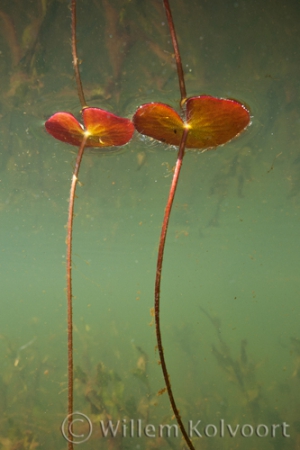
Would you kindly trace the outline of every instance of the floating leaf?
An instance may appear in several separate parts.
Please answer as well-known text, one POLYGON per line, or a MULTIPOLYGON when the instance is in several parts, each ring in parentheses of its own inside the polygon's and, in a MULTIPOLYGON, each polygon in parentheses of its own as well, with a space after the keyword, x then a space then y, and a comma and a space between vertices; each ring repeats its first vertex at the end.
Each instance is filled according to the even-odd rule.
POLYGON ((235 100, 227 99, 222 99, 204 95, 202 96, 189 98, 186 103, 186 108, 187 122, 190 127, 187 143, 187 147, 192 148, 212 148, 226 143, 238 135, 247 127, 250 122, 250 113, 243 104, 235 100))
POLYGON ((70 144, 79 146, 81 142, 84 135, 84 130, 82 126, 78 121, 72 114, 65 112, 57 112, 46 121, 45 126, 47 132, 57 139, 70 144))
POLYGON ((209 149, 224 144, 240 134, 250 124, 250 114, 246 107, 238 101, 229 99, 222 99, 204 95, 202 96, 188 98, 185 104, 186 123, 184 122, 175 110, 171 107, 165 104, 159 103, 150 103, 140 106, 137 110, 133 118, 133 122, 138 132, 168 144, 179 146, 184 128, 189 127, 189 132, 186 144, 187 148, 209 149))
POLYGON ((121 146, 129 142, 132 137, 134 131, 134 127, 132 123, 129 119, 119 117, 107 111, 97 108, 88 107, 84 109, 82 113, 84 125, 84 128, 71 113, 63 112, 56 113, 46 121, 45 126, 47 132, 57 139, 72 145, 80 146, 84 136, 88 135, 86 147, 100 147, 121 146))
POLYGON ((171 106, 161 103, 149 103, 140 106, 134 115, 133 120, 134 125, 138 132, 144 135, 146 135, 165 143, 179 146, 183 129, 183 121, 177 112, 171 106))

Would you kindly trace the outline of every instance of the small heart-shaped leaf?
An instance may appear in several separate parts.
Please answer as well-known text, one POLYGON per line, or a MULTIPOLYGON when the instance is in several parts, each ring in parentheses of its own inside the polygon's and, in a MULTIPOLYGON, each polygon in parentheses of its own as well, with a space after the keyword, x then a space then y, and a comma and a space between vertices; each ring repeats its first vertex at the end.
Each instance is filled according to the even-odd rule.
POLYGON ((45 123, 45 127, 48 133, 58 140, 74 145, 78 146, 81 144, 84 133, 84 129, 75 117, 71 113, 63 112, 58 112, 51 116, 45 123))
POLYGON ((129 142, 134 132, 134 127, 132 123, 129 119, 119 117, 111 113, 101 109, 88 107, 83 110, 82 115, 85 129, 71 113, 63 112, 56 113, 46 121, 45 126, 47 132, 57 139, 72 145, 80 146, 84 136, 89 135, 85 147, 102 147, 121 146, 129 142))
POLYGON ((93 147, 99 147, 122 146, 129 142, 133 135, 134 131, 134 127, 132 123, 129 119, 119 117, 107 111, 97 108, 90 107, 84 109, 82 113, 85 128, 90 135, 88 141, 88 146, 93 147))
POLYGON ((149 103, 140 106, 134 115, 133 120, 134 125, 138 132, 144 135, 148 136, 165 143, 178 146, 180 142, 183 130, 183 122, 178 113, 170 106, 162 103, 149 103))
POLYGON ((151 103, 145 104, 139 107, 133 117, 133 122, 138 132, 170 145, 174 145, 179 146, 184 128, 189 128, 189 132, 186 143, 187 148, 209 149, 224 144, 240 134, 247 126, 250 122, 250 113, 244 105, 237 101, 229 99, 221 99, 204 95, 187 99, 185 104, 186 122, 184 122, 176 111, 171 107, 165 104, 159 103, 151 103))

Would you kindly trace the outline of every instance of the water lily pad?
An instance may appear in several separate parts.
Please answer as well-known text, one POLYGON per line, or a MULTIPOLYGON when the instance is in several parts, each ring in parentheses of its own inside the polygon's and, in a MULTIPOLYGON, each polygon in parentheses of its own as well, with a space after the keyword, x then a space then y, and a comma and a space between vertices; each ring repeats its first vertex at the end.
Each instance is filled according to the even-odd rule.
POLYGON ((132 137, 134 131, 134 127, 132 123, 129 119, 119 117, 107 111, 97 108, 88 107, 83 110, 82 114, 84 125, 83 127, 79 122, 71 113, 65 112, 57 112, 46 121, 45 126, 47 132, 57 139, 72 145, 80 146, 84 136, 88 135, 86 147, 102 147, 121 146, 129 142, 132 137))
POLYGON ((226 143, 241 133, 250 124, 250 113, 246 107, 236 100, 215 98, 211 96, 203 95, 201 96, 188 98, 184 106, 185 110, 186 120, 185 122, 174 109, 168 105, 161 103, 151 103, 145 104, 139 107, 133 117, 133 122, 138 132, 170 145, 174 145, 179 146, 184 128, 189 128, 189 132, 186 145, 187 148, 210 149, 226 143))

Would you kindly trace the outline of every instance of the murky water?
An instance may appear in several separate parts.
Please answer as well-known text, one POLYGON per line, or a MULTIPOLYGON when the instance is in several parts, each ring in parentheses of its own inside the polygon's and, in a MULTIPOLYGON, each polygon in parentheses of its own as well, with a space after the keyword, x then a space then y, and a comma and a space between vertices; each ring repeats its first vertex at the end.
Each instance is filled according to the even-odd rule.
MULTIPOLYGON (((300 119, 299 2, 251 1, 175 1, 171 3, 179 39, 189 95, 207 94, 235 98, 250 105, 253 124, 239 139, 208 153, 186 152, 169 228, 163 269, 161 316, 164 349, 175 397, 183 420, 192 433, 195 449, 296 449, 300 446, 299 397, 300 374, 299 295, 300 119)), ((64 449, 68 446, 59 429, 67 411, 67 357, 65 273, 65 229, 71 175, 77 149, 55 140, 44 131, 44 120, 59 109, 79 115, 80 106, 73 75, 70 42, 70 12, 66 1, 25 2, 3 1, 0 8, 0 45, 1 101, 0 120, 1 240, 0 251, 1 285, 0 447, 4 449, 64 449)), ((119 153, 101 155, 96 151, 85 151, 75 207, 73 260, 74 306, 75 409, 89 417, 93 426, 91 437, 81 445, 81 449, 183 449, 181 437, 168 437, 165 429, 160 438, 160 424, 175 424, 166 394, 157 395, 164 385, 157 354, 153 320, 154 282, 159 234, 177 150, 137 136, 119 153), (108 419, 118 433, 105 433, 108 419)), ((78 2, 78 43, 84 89, 90 105, 104 108, 130 118, 140 104, 150 101, 164 101, 177 108, 180 95, 166 20, 161 2, 116 1, 78 2)), ((86 435, 90 425, 81 422, 78 434, 86 435)))

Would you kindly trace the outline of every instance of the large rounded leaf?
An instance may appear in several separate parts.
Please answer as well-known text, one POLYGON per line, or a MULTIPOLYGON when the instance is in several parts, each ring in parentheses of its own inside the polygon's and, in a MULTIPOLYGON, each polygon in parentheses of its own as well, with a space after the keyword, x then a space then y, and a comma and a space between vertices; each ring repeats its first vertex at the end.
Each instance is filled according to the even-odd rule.
POLYGON ((185 106, 186 122, 184 122, 176 111, 168 105, 160 103, 150 103, 140 106, 137 110, 133 118, 133 122, 138 132, 151 137, 167 144, 179 146, 184 128, 189 128, 189 132, 186 143, 186 148, 209 149, 224 144, 240 134, 250 123, 250 113, 244 105, 237 101, 229 99, 222 99, 204 95, 187 99, 185 106))
POLYGON ((206 149, 215 147, 226 143, 240 134, 246 128, 250 121, 250 116, 249 112, 244 105, 235 100, 227 99, 222 99, 204 95, 202 96, 189 98, 186 103, 186 109, 187 123, 190 129, 187 141, 187 147, 192 148, 202 148, 206 149))

